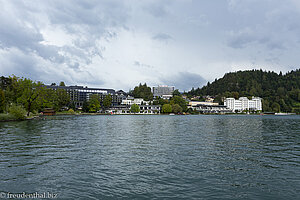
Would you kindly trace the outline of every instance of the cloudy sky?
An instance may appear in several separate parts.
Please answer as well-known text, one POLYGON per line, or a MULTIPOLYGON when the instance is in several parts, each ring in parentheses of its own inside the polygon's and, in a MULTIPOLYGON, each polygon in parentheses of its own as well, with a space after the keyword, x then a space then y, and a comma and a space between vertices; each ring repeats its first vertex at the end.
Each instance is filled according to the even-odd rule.
POLYGON ((174 85, 182 91, 201 86, 207 82, 222 77, 226 72, 249 69, 260 69, 286 72, 299 67, 300 55, 300 0, 159 0, 47 0, 0 0, 0 75, 15 75, 41 81, 47 84, 63 81, 68 85, 77 85, 128 90, 141 82, 152 86, 160 84, 174 85))

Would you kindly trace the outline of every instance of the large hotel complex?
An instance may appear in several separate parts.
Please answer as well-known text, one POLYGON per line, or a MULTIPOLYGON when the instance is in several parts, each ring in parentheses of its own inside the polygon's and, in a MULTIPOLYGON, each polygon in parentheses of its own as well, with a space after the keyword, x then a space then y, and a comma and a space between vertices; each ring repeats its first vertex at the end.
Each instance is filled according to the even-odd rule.
MULTIPOLYGON (((107 95, 111 95, 112 99, 111 107, 107 111, 107 112, 119 114, 126 114, 130 113, 130 108, 134 103, 140 107, 140 114, 156 114, 160 113, 161 107, 160 105, 153 105, 153 101, 145 101, 141 98, 134 98, 130 96, 122 90, 116 91, 114 89, 92 88, 85 87, 81 86, 65 86, 47 85, 46 87, 53 90, 62 89, 66 91, 70 95, 70 99, 75 105, 76 109, 81 109, 85 101, 89 101, 91 95, 95 94, 99 95, 101 103, 107 95)), ((209 97, 205 102, 185 100, 187 101, 188 108, 201 113, 230 113, 248 111, 262 111, 262 102, 260 97, 254 97, 250 100, 246 97, 241 97, 237 100, 233 98, 226 98, 224 101, 224 105, 220 105, 217 103, 213 102, 213 98, 209 97)), ((175 87, 171 86, 162 85, 160 86, 156 86, 152 88, 154 99, 159 98, 168 99, 172 98, 175 87)))
POLYGON ((237 100, 233 98, 226 98, 224 102, 224 106, 225 106, 232 110, 236 112, 247 110, 248 111, 261 111, 262 109, 262 105, 261 98, 257 97, 252 97, 252 99, 250 100, 246 97, 241 97, 237 100))
POLYGON ((50 85, 46 85, 47 88, 56 90, 59 89, 64 89, 70 96, 72 102, 74 102, 76 108, 78 108, 82 107, 84 102, 89 100, 91 95, 95 94, 99 95, 101 101, 102 100, 103 100, 106 96, 110 94, 112 98, 112 106, 119 105, 120 105, 122 101, 126 98, 125 93, 122 91, 116 91, 112 89, 91 88, 80 86, 62 86, 50 85))

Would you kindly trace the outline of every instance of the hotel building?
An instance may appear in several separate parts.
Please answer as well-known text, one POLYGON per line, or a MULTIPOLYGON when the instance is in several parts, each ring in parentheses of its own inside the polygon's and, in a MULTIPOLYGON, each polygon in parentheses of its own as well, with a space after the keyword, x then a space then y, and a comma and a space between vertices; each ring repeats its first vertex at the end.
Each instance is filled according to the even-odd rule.
POLYGON ((46 88, 55 90, 60 89, 64 89, 70 96, 70 100, 74 103, 76 108, 80 108, 83 106, 83 102, 87 101, 89 100, 91 95, 95 94, 99 95, 100 101, 101 102, 103 101, 106 96, 110 94, 112 98, 112 104, 113 106, 118 105, 120 105, 123 99, 126 99, 126 97, 123 93, 115 92, 115 90, 111 89, 91 88, 80 86, 62 86, 50 85, 46 85, 46 88))
POLYGON ((261 98, 259 97, 252 97, 252 99, 250 100, 246 97, 241 97, 237 100, 233 98, 226 98, 224 102, 224 105, 228 108, 234 111, 239 112, 244 111, 242 110, 257 111, 262 111, 262 105, 261 98))

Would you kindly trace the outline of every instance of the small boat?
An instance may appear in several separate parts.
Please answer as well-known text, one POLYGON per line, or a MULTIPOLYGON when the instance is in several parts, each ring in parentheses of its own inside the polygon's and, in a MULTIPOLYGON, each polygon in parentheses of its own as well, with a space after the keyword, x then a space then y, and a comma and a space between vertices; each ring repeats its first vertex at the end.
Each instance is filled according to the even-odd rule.
POLYGON ((294 115, 296 113, 275 113, 275 115, 284 115, 282 116, 289 115, 294 115))
POLYGON ((168 114, 171 116, 176 115, 173 113, 168 114))

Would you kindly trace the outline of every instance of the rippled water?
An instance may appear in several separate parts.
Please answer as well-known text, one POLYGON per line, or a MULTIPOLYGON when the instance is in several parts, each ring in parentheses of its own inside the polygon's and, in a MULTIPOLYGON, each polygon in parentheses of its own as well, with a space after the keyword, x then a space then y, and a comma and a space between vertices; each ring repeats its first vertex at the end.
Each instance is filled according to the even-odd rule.
POLYGON ((19 122, 0 123, 0 193, 23 193, 46 192, 57 193, 59 199, 296 199, 300 197, 300 116, 139 116, 70 116, 50 117, 45 120, 39 120, 19 122))

